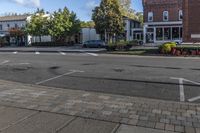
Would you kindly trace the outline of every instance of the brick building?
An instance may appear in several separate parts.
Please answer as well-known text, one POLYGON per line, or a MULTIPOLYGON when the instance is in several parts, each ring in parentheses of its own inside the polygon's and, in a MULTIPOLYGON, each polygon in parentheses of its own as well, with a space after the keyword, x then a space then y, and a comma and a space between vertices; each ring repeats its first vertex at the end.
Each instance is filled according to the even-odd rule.
POLYGON ((171 41, 182 42, 182 38, 183 20, 183 13, 182 9, 183 5, 183 0, 143 0, 144 14, 144 43, 160 43, 167 42, 171 41))
POLYGON ((189 43, 200 42, 200 19, 199 15, 200 11, 200 0, 184 0, 183 9, 184 13, 183 30, 184 30, 183 35, 183 41, 188 43, 189 41, 189 43))

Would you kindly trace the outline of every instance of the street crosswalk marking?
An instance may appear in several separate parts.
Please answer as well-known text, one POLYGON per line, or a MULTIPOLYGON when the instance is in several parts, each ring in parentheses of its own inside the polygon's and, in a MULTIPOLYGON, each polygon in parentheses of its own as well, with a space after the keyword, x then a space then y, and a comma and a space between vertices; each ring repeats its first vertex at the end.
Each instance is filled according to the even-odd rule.
POLYGON ((58 52, 62 55, 66 55, 66 53, 62 52, 58 52))
POLYGON ((98 54, 92 53, 87 53, 89 52, 85 53, 92 56, 98 56, 98 54))
POLYGON ((39 55, 41 53, 39 52, 35 52, 36 55, 39 55))
MULTIPOLYGON (((57 53, 51 52, 47 53, 49 52, 44 52, 45 54, 43 55, 47 54, 51 54, 54 55, 52 54, 59 55, 57 54, 65 56, 67 55, 76 56, 88 56, 86 55, 93 56, 97 56, 95 57, 100 56, 98 54, 94 53, 89 53, 85 52, 79 53, 72 53, 68 52, 70 53, 67 52, 57 51, 57 53)), ((14 51, 14 52, 11 53, 14 54, 30 54, 41 55, 41 52, 37 51, 33 52, 35 51, 31 52, 25 52, 21 51, 23 52, 14 51)), ((4 54, 2 53, 0 53, 0 54, 4 54)))

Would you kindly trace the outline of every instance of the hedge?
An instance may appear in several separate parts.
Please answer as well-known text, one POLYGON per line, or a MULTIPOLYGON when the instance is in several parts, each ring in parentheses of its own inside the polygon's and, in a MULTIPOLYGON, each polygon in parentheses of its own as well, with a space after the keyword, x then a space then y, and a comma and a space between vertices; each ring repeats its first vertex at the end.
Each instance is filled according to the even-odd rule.
POLYGON ((69 46, 74 45, 72 43, 60 42, 35 42, 37 43, 32 43, 31 46, 43 46, 46 47, 44 46, 48 47, 46 46, 50 47, 61 46, 69 46))

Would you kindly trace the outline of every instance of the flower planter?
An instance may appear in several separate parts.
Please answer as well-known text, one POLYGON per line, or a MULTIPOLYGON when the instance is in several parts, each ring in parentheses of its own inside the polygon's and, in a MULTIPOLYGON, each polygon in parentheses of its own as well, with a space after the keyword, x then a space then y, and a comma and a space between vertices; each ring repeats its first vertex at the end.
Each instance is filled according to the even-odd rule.
POLYGON ((176 48, 172 48, 172 52, 171 50, 172 55, 176 55, 176 48))
POLYGON ((187 54, 188 56, 188 52, 186 51, 182 51, 182 55, 186 56, 187 54))
POLYGON ((176 54, 174 55, 179 56, 181 55, 181 51, 180 50, 176 50, 176 54))
POLYGON ((116 46, 106 46, 106 50, 109 51, 115 51, 116 50, 116 46))
POLYGON ((191 51, 191 55, 197 55, 197 51, 193 50, 191 51))

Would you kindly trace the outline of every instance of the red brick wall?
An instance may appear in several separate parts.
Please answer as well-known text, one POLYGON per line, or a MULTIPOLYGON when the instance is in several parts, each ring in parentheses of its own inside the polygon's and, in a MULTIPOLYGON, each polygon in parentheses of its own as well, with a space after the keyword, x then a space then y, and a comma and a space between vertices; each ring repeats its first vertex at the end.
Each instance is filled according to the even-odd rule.
POLYGON ((153 21, 156 22, 162 22, 163 20, 163 11, 169 11, 169 21, 179 21, 179 10, 182 10, 182 0, 143 0, 144 12, 144 22, 148 22, 148 12, 153 12, 154 16, 153 21))
POLYGON ((198 39, 191 38, 191 34, 200 34, 200 14, 199 16, 200 12, 200 0, 184 0, 184 5, 183 7, 184 11, 183 30, 183 34, 184 40, 182 41, 187 42, 200 42, 200 38, 198 39))

